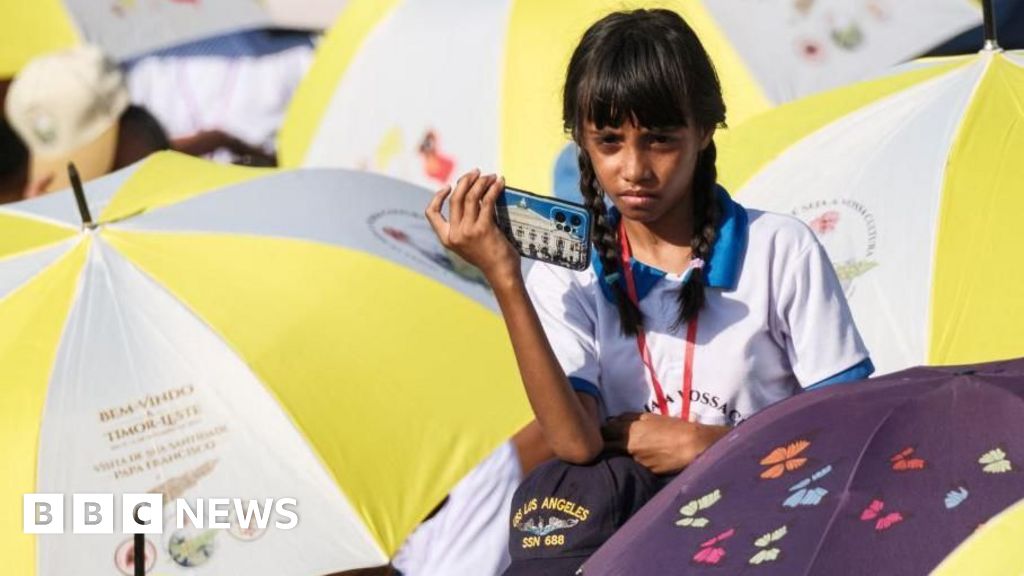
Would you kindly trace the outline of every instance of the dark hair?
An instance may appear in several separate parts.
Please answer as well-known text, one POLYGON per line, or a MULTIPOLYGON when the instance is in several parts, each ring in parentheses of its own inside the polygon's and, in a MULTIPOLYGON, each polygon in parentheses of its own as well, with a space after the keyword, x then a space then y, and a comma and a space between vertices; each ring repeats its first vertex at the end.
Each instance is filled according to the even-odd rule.
MULTIPOLYGON (((703 131, 725 125, 725 106, 719 81, 713 65, 695 33, 679 15, 669 10, 657 9, 613 13, 596 22, 585 32, 569 63, 563 97, 563 121, 565 129, 579 145, 580 188, 594 221, 592 240, 607 278, 619 278, 621 267, 618 231, 609 225, 602 191, 589 157, 583 146, 582 129, 589 120, 599 128, 618 126, 629 120, 648 128, 687 127, 692 122, 703 131)), ((693 257, 709 260, 721 209, 715 197, 716 179, 716 149, 713 141, 699 154, 693 182, 694 234, 691 244, 693 257)), ((705 303, 703 271, 694 270, 694 275, 680 291, 678 325, 691 320, 705 303)), ((643 326, 643 316, 626 294, 621 281, 611 282, 624 334, 635 335, 643 326)))
POLYGON ((0 177, 13 173, 23 168, 28 161, 28 151, 25 145, 20 138, 5 120, 0 116, 0 177))
POLYGON ((159 121, 144 106, 130 105, 121 115, 119 121, 118 144, 114 167, 118 169, 134 163, 158 151, 171 149, 169 138, 159 121))

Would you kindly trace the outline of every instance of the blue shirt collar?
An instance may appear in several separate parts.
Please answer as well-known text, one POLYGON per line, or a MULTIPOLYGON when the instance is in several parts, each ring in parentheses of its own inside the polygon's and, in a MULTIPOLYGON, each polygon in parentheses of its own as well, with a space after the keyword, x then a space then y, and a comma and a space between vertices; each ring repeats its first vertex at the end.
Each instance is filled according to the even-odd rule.
MULTIPOLYGON (((718 186, 716 190, 716 199, 720 204, 722 216, 718 225, 715 243, 704 269, 704 281, 707 286, 722 289, 735 289, 738 279, 748 240, 748 216, 744 207, 732 200, 724 188, 718 186)), ((636 285, 639 299, 643 299, 666 273, 661 270, 631 259, 630 263, 636 285)), ((611 289, 605 278, 601 261, 592 246, 591 261, 603 294, 608 301, 615 301, 611 289)), ((614 227, 618 226, 620 215, 613 206, 609 211, 609 224, 614 227)), ((614 280, 625 289, 625 279, 620 277, 614 280)))

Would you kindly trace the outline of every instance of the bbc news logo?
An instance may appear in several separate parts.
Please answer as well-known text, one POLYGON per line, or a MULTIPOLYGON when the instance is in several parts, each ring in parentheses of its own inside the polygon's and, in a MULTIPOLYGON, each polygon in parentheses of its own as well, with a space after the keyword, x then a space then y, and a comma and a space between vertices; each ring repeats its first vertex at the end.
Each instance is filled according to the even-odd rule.
MULTIPOLYGON (((246 530, 251 528, 266 529, 274 516, 274 527, 281 530, 291 530, 298 525, 297 502, 294 498, 267 499, 215 498, 197 498, 194 505, 181 498, 174 500, 175 529, 183 529, 187 526, 202 529, 230 529, 234 526, 246 530)), ((162 494, 122 494, 120 505, 120 534, 161 534, 164 530, 164 503, 162 494)), ((114 494, 73 494, 71 512, 72 534, 113 534, 115 530, 114 521, 116 516, 114 494)), ((27 534, 64 534, 65 528, 65 494, 25 494, 23 498, 23 531, 27 534)))

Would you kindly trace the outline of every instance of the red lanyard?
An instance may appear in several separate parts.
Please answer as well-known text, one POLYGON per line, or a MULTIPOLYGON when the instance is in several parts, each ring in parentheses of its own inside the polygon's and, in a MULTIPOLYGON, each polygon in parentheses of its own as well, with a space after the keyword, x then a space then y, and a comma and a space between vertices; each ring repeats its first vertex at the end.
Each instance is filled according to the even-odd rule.
MULTIPOLYGON (((681 395, 682 407, 680 413, 680 419, 689 420, 692 384, 693 360, 695 349, 695 341, 698 324, 698 318, 696 314, 687 324, 687 328, 681 395)), ((636 337, 638 350, 642 361, 648 372, 656 397, 660 414, 669 416, 667 401, 662 387, 654 369, 650 352, 646 342, 645 332, 639 330, 636 337)), ((626 281, 627 293, 632 302, 639 308, 639 301, 631 266, 630 267, 631 252, 624 225, 620 222, 619 232, 623 273, 626 281)))

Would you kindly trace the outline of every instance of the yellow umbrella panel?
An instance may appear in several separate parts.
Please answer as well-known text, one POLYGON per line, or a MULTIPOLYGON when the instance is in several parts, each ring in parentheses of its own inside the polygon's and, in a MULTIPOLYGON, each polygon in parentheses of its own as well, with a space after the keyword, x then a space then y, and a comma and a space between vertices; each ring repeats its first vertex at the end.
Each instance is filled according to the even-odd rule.
POLYGON ((0 550, 13 574, 109 574, 130 547, 130 534, 83 535, 67 533, 34 537, 21 533, 22 494, 43 493, 75 493, 159 493, 166 502, 163 533, 145 536, 156 573, 186 574, 197 565, 217 573, 310 575, 383 564, 421 519, 471 467, 530 418, 500 319, 486 285, 454 264, 433 238, 421 212, 427 191, 380 176, 336 170, 273 172, 219 166, 166 152, 136 165, 107 199, 108 179, 91 182, 92 200, 104 205, 95 228, 78 229, 56 202, 75 203, 67 192, 2 208, 2 217, 67 229, 69 237, 0 255, 0 428, 5 472, 0 483, 0 550), (176 524, 174 502, 213 498, 295 499, 296 527, 275 529, 276 510, 267 528, 245 528, 235 514, 228 530, 176 524))
POLYGON ((252 28, 299 28, 322 29, 328 27, 345 4, 346 0, 221 0, 215 2, 196 0, 107 0, 103 2, 92 0, 7 0, 0 9, 0 79, 14 76, 29 60, 38 55, 71 47, 83 41, 98 45, 115 60, 123 60, 140 56, 152 51, 200 39, 252 28))
POLYGON ((1024 238, 1022 231, 1024 164, 1018 161, 1024 142, 1024 54, 988 51, 974 56, 914 62, 884 77, 782 106, 728 133, 721 139, 720 174, 744 205, 792 214, 810 225, 828 252, 880 373, 920 364, 965 364, 1024 355, 1024 293, 1018 289, 1024 274, 1015 263, 1024 238))
POLYGON ((729 111, 728 122, 733 125, 799 95, 858 79, 905 59, 978 22, 978 10, 961 0, 903 0, 899 2, 852 3, 845 0, 820 0, 811 4, 786 0, 640 0, 624 2, 617 0, 497 0, 490 3, 416 0, 351 0, 319 48, 317 59, 293 99, 280 135, 279 154, 283 165, 345 167, 377 171, 435 188, 473 167, 501 171, 513 184, 540 193, 551 193, 554 161, 567 142, 561 123, 561 95, 565 69, 574 46, 588 26, 611 11, 634 8, 668 8, 681 14, 695 29, 717 65, 729 111), (809 41, 819 48, 811 58, 802 47, 809 41))
POLYGON ((943 561, 936 569, 931 572, 931 576, 958 576, 966 574, 996 574, 1017 575, 1024 574, 1024 549, 1020 546, 1024 539, 1024 501, 1019 501, 981 526, 948 556, 943 561))

